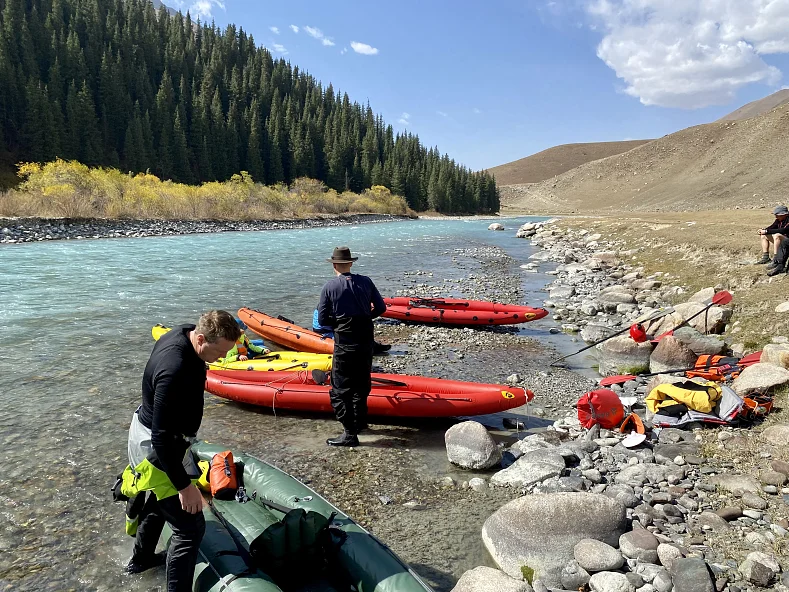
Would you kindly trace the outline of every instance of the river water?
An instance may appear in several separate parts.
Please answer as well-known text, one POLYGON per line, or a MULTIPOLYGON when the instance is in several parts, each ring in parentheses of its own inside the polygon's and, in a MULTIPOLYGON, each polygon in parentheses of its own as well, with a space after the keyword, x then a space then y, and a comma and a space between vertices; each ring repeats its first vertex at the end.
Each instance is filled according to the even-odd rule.
MULTIPOLYGON (((510 219, 505 232, 489 232, 487 220, 424 220, 313 229, 108 240, 46 242, 0 247, 0 446, 4 452, 0 475, 0 589, 29 590, 149 590, 157 581, 121 575, 132 541, 123 534, 123 507, 110 503, 109 486, 125 464, 126 433, 132 412, 138 404, 141 374, 152 346, 150 327, 156 323, 194 322, 202 311, 219 307, 233 312, 246 305, 308 325, 322 284, 331 277, 331 267, 325 260, 335 246, 347 244, 360 258, 353 270, 372 276, 384 296, 403 288, 403 272, 419 269, 452 278, 451 249, 480 245, 498 245, 521 265, 535 250, 528 241, 513 238, 516 227, 526 219, 510 219)), ((228 447, 243 446, 255 428, 257 416, 235 405, 221 405, 209 395, 201 435, 219 434, 228 447)), ((526 301, 540 307, 548 275, 522 272, 526 301)), ((571 349, 566 338, 547 335, 553 322, 547 319, 529 325, 521 332, 571 349)), ((288 446, 289 433, 282 434, 282 446, 288 446)))

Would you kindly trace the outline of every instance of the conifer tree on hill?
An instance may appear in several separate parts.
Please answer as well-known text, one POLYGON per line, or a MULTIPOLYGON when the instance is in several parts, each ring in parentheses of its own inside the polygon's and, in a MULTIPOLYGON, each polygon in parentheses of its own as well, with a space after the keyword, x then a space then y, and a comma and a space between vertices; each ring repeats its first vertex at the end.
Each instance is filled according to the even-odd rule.
POLYGON ((301 175, 318 179, 337 191, 360 191, 373 185, 384 185, 407 199, 409 206, 418 211, 431 207, 446 213, 486 213, 499 211, 499 195, 493 177, 485 171, 473 172, 432 148, 426 149, 412 133, 398 133, 367 105, 359 105, 329 84, 326 88, 303 70, 273 56, 242 29, 231 24, 223 30, 160 6, 156 10, 150 0, 0 0, 0 157, 17 161, 44 161, 58 157, 135 172, 151 171, 161 177, 189 183, 226 179, 244 169, 262 184, 290 183, 301 175))

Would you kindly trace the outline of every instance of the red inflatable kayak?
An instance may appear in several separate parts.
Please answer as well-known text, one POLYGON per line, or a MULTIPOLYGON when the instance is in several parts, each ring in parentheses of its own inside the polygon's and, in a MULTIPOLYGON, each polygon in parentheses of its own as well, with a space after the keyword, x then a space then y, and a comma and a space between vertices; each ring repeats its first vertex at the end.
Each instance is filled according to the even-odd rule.
MULTIPOLYGON (((448 417, 490 414, 521 406, 534 397, 533 393, 517 387, 391 374, 373 373, 372 378, 373 384, 371 394, 368 400, 368 410, 371 415, 407 417, 448 417)), ((206 390, 211 394, 243 403, 297 411, 332 412, 329 394, 330 385, 327 378, 322 385, 314 380, 311 372, 257 372, 225 370, 208 371, 206 390)))
POLYGON ((239 319, 245 323, 250 330, 267 340, 295 351, 329 354, 333 354, 334 340, 286 321, 275 318, 259 311, 247 308, 241 308, 238 312, 239 319))
POLYGON ((388 310, 381 316, 404 321, 458 325, 493 325, 516 324, 539 319, 549 315, 546 309, 481 301, 444 298, 421 298, 397 297, 384 299, 388 310))

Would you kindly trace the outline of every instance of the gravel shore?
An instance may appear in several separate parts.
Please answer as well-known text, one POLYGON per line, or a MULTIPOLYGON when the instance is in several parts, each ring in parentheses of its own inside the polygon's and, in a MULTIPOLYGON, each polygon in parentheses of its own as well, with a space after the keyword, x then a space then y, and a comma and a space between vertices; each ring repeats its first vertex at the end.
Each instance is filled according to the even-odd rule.
POLYGON ((161 236, 238 231, 283 230, 292 229, 326 227, 369 223, 408 220, 408 217, 382 214, 354 214, 348 215, 319 217, 290 220, 215 221, 187 220, 124 220, 60 218, 56 219, 36 218, 0 218, 0 244, 12 244, 56 240, 75 240, 109 238, 123 238, 161 236))

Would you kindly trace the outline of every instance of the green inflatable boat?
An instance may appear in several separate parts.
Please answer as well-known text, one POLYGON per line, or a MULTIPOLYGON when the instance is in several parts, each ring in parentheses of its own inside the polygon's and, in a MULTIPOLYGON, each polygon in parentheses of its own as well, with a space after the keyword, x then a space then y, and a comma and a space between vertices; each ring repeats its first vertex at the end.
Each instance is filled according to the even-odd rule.
MULTIPOLYGON (((425 583, 383 543, 302 483, 268 463, 251 456, 234 452, 233 456, 242 480, 243 494, 232 500, 211 499, 203 511, 206 521, 206 530, 197 560, 193 588, 194 592, 433 592, 425 583)), ((198 441, 191 448, 200 461, 210 461, 214 455, 228 449, 198 441)), ((170 532, 165 528, 165 542, 169 544, 170 532)))

